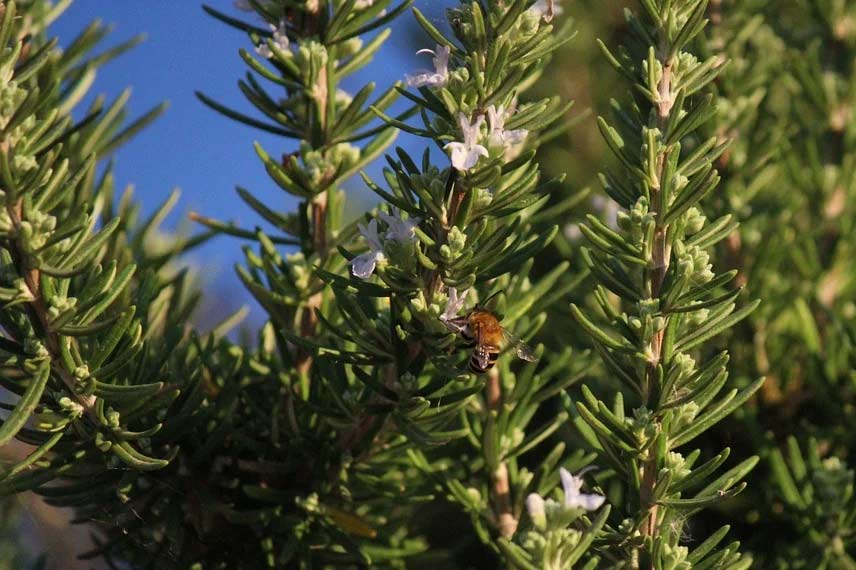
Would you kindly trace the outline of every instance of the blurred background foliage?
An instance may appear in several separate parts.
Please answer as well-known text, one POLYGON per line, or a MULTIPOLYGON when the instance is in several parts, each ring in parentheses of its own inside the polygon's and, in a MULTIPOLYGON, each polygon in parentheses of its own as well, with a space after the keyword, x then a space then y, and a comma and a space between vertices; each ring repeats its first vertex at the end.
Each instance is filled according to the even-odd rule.
MULTIPOLYGON (((856 293, 853 280, 856 236, 856 125, 852 111, 856 85, 856 1, 845 0, 710 0, 711 27, 698 49, 701 54, 720 53, 729 63, 718 83, 720 117, 714 134, 735 141, 717 164, 724 178, 707 215, 734 212, 741 226, 717 251, 714 267, 739 270, 738 280, 748 288, 744 299, 762 299, 759 310, 708 349, 727 348, 732 356, 730 384, 740 389, 761 375, 768 377, 763 390, 744 409, 710 431, 697 443, 704 452, 730 446, 732 463, 755 453, 763 460, 749 477, 749 489, 717 510, 705 511, 691 522, 690 533, 703 537, 724 523, 732 525, 731 538, 755 558, 755 568, 795 569, 856 568, 853 556, 856 509, 853 493, 852 451, 856 445, 856 374, 856 293)), ((606 114, 621 79, 610 69, 595 40, 616 46, 624 28, 624 0, 565 0, 563 18, 572 18, 577 36, 563 48, 531 96, 553 93, 577 102, 568 117, 569 128, 540 149, 545 178, 565 173, 565 192, 558 194, 554 205, 565 209, 567 223, 549 250, 540 256, 535 271, 543 274, 564 259, 572 263, 566 279, 577 284, 566 300, 584 304, 591 286, 577 252, 582 240, 576 224, 591 212, 611 222, 614 217, 597 178, 609 156, 596 125, 596 116, 606 114)), ((439 501, 424 506, 417 525, 431 543, 452 544, 461 568, 494 568, 496 562, 475 535, 465 515, 439 501)), ((12 498, 0 509, 0 568, 22 568, 42 548, 17 539, 24 528, 26 536, 55 534, 47 524, 57 516, 40 513, 28 500, 23 506, 40 524, 20 518, 21 502, 12 498)), ((566 303, 557 303, 540 340, 550 348, 586 349, 588 343, 569 315, 566 303)), ((609 389, 613 382, 593 360, 586 381, 595 391, 609 389)), ((402 49, 415 50, 429 44, 413 22, 403 18, 411 43, 402 49)), ((585 445, 570 425, 559 433, 572 449, 585 445)), ((431 2, 426 12, 439 22, 445 2, 431 2)), ((55 561, 66 556, 45 542, 55 561)))

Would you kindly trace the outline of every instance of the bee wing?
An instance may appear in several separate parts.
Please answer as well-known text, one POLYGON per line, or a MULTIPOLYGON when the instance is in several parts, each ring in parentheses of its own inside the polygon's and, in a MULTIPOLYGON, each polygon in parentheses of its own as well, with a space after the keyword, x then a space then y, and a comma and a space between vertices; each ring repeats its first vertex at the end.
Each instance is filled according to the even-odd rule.
POLYGON ((467 328, 467 317, 457 317, 455 318, 442 320, 447 329, 451 332, 460 333, 467 328))
POLYGON ((506 345, 514 350, 517 357, 523 360, 530 362, 536 361, 537 359, 532 348, 523 341, 507 330, 503 328, 503 335, 506 345))

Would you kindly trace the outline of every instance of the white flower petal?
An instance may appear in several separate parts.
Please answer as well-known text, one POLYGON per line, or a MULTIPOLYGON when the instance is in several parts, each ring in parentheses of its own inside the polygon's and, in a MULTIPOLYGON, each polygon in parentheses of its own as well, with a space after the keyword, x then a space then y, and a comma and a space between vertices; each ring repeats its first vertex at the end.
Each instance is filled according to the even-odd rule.
POLYGON ((420 87, 424 86, 435 87, 441 86, 445 84, 446 78, 439 74, 426 71, 412 75, 406 75, 405 82, 409 87, 420 87))
POLYGON ((448 79, 448 61, 451 49, 445 46, 437 45, 436 50, 426 49, 420 49, 416 55, 429 54, 433 56, 432 62, 435 68, 433 72, 425 70, 421 70, 415 74, 408 74, 405 78, 406 84, 410 87, 420 87, 424 86, 437 87, 444 85, 448 79))
POLYGON ((559 15, 563 12, 563 8, 558 5, 558 0, 538 0, 530 9, 536 14, 544 19, 548 23, 552 21, 553 17, 559 15))
POLYGON ((358 229, 360 233, 368 243, 371 250, 375 252, 382 252, 383 248, 378 233, 378 223, 376 219, 371 219, 367 228, 362 224, 358 224, 358 229))
POLYGON ((461 171, 467 171, 476 165, 481 156, 488 157, 488 151, 483 145, 477 145, 470 147, 463 143, 457 142, 452 142, 445 145, 444 149, 449 150, 451 162, 454 168, 461 171))
POLYGON ((459 295, 455 287, 449 287, 447 291, 448 297, 448 301, 443 314, 438 318, 445 322, 455 319, 462 308, 466 301, 467 291, 465 291, 459 295))
POLYGON ((448 75, 448 63, 451 51, 451 49, 447 46, 443 46, 438 44, 434 53, 434 57, 432 61, 435 67, 436 73, 446 78, 448 75))
POLYGON ((401 218, 400 212, 394 209, 392 215, 381 212, 379 215, 383 221, 387 224, 389 228, 385 237, 389 239, 401 242, 411 242, 417 239, 415 233, 415 229, 419 222, 419 218, 412 218, 405 220, 401 218))
POLYGON ((492 132, 496 131, 501 132, 504 128, 506 117, 505 109, 503 105, 497 107, 494 105, 490 105, 487 110, 488 119, 490 126, 492 132))
POLYGON ((527 129, 517 129, 509 130, 505 129, 506 120, 513 114, 514 110, 513 108, 506 110, 504 106, 498 106, 490 105, 487 110, 487 115, 490 128, 488 136, 488 144, 490 148, 496 151, 503 150, 505 160, 512 160, 519 152, 519 147, 525 140, 528 134, 527 129))
POLYGON ((255 47, 255 52, 260 56, 264 58, 269 59, 273 57, 273 53, 271 49, 266 42, 261 44, 260 44, 255 47))
POLYGON ((370 278, 376 268, 377 262, 383 259, 383 254, 378 252, 367 252, 354 258, 349 262, 352 268, 352 274, 357 277, 362 279, 366 279, 370 278))
POLYGON ((469 147, 474 147, 477 143, 479 138, 481 125, 484 123, 485 119, 484 115, 479 115, 474 122, 470 122, 468 117, 464 113, 459 113, 459 122, 464 138, 464 143, 469 147))
POLYGON ((470 122, 469 117, 463 113, 459 113, 457 118, 463 137, 463 142, 450 142, 445 145, 444 149, 450 152, 450 157, 452 164, 457 170, 466 171, 475 166, 481 156, 489 156, 487 149, 482 145, 478 143, 480 136, 480 129, 485 119, 484 115, 477 116, 474 122, 470 122))
POLYGON ((451 142, 444 146, 445 150, 449 151, 451 162, 454 168, 461 170, 466 170, 465 165, 468 150, 464 143, 456 142, 451 142))
POLYGON ((560 468, 560 476, 564 492, 564 506, 571 509, 580 508, 589 511, 595 510, 601 506, 605 500, 605 497, 595 494, 584 494, 579 492, 583 484, 583 479, 573 475, 564 468, 560 468))
POLYGON ((516 129, 514 130, 507 130, 503 131, 503 139, 506 145, 515 146, 523 143, 528 135, 528 131, 525 129, 516 129))
POLYGON ((289 47, 289 40, 286 33, 286 21, 283 19, 279 21, 278 26, 268 25, 272 32, 272 37, 274 42, 281 51, 286 51, 289 47))
POLYGON ((581 494, 574 498, 573 503, 567 506, 574 508, 581 508, 587 511, 593 511, 598 509, 605 502, 605 497, 597 494, 581 494))
POLYGON ((583 483, 582 479, 574 476, 566 468, 560 468, 560 476, 566 500, 570 496, 578 495, 583 483))
POLYGON ((486 148, 481 145, 476 145, 468 150, 464 162, 464 168, 461 170, 469 170, 475 166, 481 156, 487 157, 489 154, 486 148))

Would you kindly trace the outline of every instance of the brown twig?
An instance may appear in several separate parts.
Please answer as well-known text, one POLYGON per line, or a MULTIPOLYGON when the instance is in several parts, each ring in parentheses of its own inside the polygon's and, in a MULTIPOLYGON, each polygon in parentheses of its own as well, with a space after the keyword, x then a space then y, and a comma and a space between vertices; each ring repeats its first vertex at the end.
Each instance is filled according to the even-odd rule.
MULTIPOLYGON (((501 536, 505 538, 511 538, 517 530, 518 522, 513 512, 508 470, 506 462, 501 461, 490 475, 491 481, 491 492, 496 526, 501 536)), ((502 410, 502 393, 501 382, 498 370, 495 366, 488 371, 486 388, 485 390, 488 415, 487 422, 495 422, 497 416, 502 410)))
MULTIPOLYGON (((665 199, 661 192, 666 168, 666 159, 669 149, 663 148, 657 158, 657 179, 651 188, 651 205, 656 222, 653 239, 652 254, 652 267, 646 276, 650 298, 658 298, 670 264, 671 248, 667 238, 668 226, 661 223, 661 217, 664 213, 665 199)), ((651 450, 642 465, 640 476, 640 506, 648 512, 640 531, 643 536, 655 536, 658 528, 658 507, 653 499, 657 476, 656 456, 651 450)), ((662 74, 658 87, 659 102, 657 108, 657 126, 661 133, 665 133, 674 102, 671 83, 672 61, 661 46, 661 57, 669 57, 663 64, 662 74)), ((650 407, 650 401, 655 385, 658 380, 658 370, 663 358, 662 351, 664 336, 664 329, 654 333, 649 348, 649 358, 643 390, 643 402, 650 407)), ((638 568, 641 563, 638 554, 634 559, 634 567, 638 568)))
POLYGON ((709 9, 709 13, 711 24, 715 26, 720 24, 722 20, 722 0, 710 0, 709 9))
MULTIPOLYGON (((327 229, 326 225, 328 200, 326 190, 313 199, 310 205, 312 221, 312 243, 313 251, 322 259, 326 256, 327 248, 327 229)), ((319 291, 308 298, 302 309, 299 327, 300 337, 309 338, 315 335, 318 321, 316 312, 321 306, 323 299, 323 293, 319 291)), ((310 352, 304 349, 299 349, 296 364, 296 370, 301 378, 307 378, 311 370, 312 358, 310 352)))
MULTIPOLYGON (((48 306, 42 294, 40 283, 40 271, 26 263, 26 255, 21 252, 17 240, 12 240, 9 249, 13 262, 19 273, 23 278, 32 299, 26 305, 30 318, 30 322, 43 339, 51 361, 51 366, 71 393, 78 404, 82 406, 87 415, 95 418, 95 396, 80 394, 77 381, 61 362, 59 340, 56 334, 51 331, 48 313, 48 306)), ((20 230, 22 223, 22 201, 19 200, 13 204, 7 204, 7 211, 16 232, 20 230)))

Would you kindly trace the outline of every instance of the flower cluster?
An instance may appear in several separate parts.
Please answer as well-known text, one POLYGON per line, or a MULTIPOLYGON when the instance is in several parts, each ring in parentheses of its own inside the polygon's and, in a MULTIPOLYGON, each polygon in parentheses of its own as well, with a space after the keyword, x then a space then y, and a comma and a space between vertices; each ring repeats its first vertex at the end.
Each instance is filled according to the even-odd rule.
POLYGON ((372 219, 367 226, 358 223, 358 228, 369 247, 369 251, 357 256, 350 261, 351 269, 353 275, 362 279, 369 279, 379 264, 386 262, 387 258, 384 252, 385 241, 396 242, 400 244, 412 244, 417 240, 415 230, 420 220, 417 218, 403 219, 400 213, 394 210, 392 215, 382 212, 378 215, 388 228, 382 242, 378 232, 378 219, 372 219))
MULTIPOLYGON (((528 134, 527 129, 505 129, 505 123, 513 116, 514 109, 492 104, 482 112, 476 112, 472 118, 465 113, 459 112, 457 118, 463 142, 455 141, 447 143, 443 148, 449 152, 453 168, 465 172, 475 167, 481 157, 490 157, 489 149, 505 160, 513 160, 520 152, 528 134), (480 130, 485 123, 485 112, 489 128, 485 137, 480 130), (482 144, 483 138, 487 145, 482 144)), ((423 87, 438 88, 443 87, 448 83, 450 75, 449 65, 450 47, 438 44, 434 50, 426 49, 419 50, 416 54, 429 54, 433 56, 434 71, 421 70, 414 74, 406 74, 406 84, 411 87, 423 87)))
POLYGON ((490 157, 489 149, 497 153, 505 160, 511 160, 520 152, 528 134, 525 129, 505 130, 505 124, 512 112, 506 111, 504 107, 491 105, 486 109, 489 126, 486 136, 481 135, 481 128, 485 121, 485 115, 477 115, 473 121, 465 113, 459 113, 458 122, 462 136, 463 142, 454 141, 446 144, 443 148, 449 152, 452 166, 458 170, 465 172, 475 167, 481 157, 490 157), (481 140, 486 140, 488 146, 481 145, 481 140))

